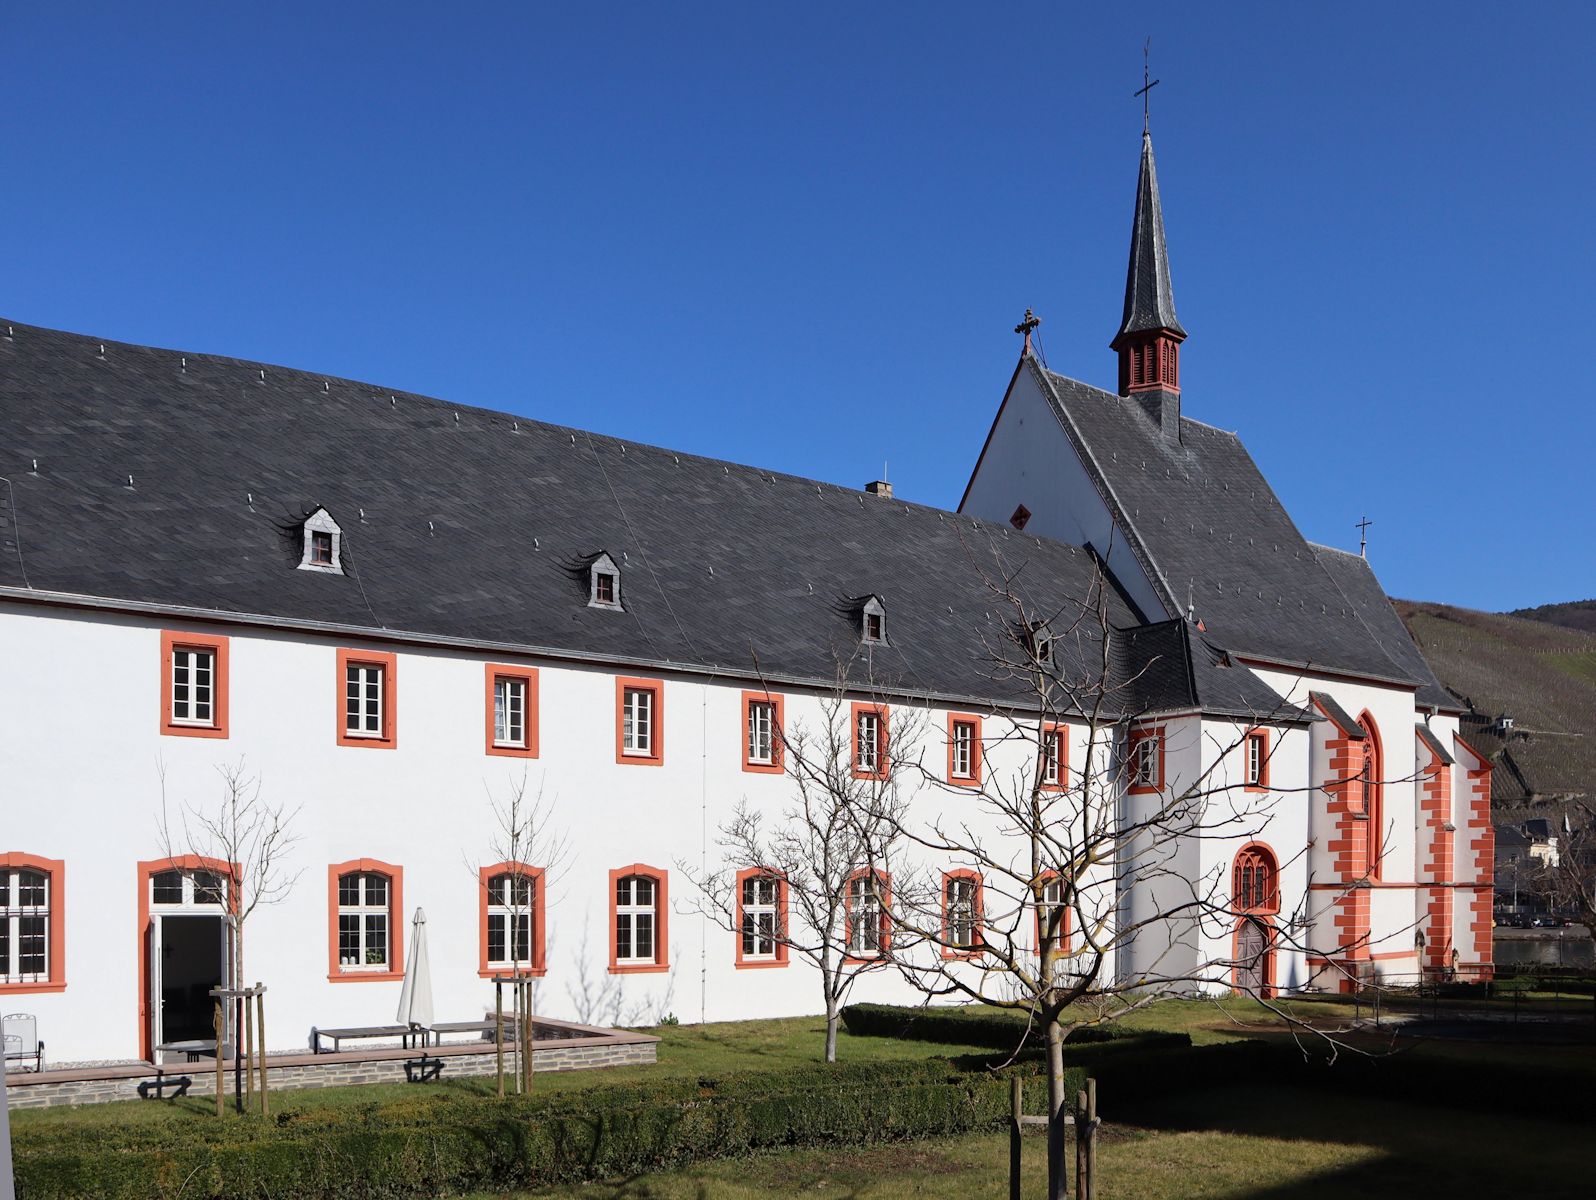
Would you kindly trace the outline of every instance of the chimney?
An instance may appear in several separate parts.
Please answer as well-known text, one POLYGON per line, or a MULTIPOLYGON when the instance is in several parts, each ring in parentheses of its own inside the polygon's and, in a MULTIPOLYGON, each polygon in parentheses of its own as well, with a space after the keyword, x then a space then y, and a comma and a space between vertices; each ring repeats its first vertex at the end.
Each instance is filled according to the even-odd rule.
POLYGON ((865 487, 865 491, 876 496, 889 499, 893 497, 893 489, 891 483, 882 479, 868 483, 865 487))

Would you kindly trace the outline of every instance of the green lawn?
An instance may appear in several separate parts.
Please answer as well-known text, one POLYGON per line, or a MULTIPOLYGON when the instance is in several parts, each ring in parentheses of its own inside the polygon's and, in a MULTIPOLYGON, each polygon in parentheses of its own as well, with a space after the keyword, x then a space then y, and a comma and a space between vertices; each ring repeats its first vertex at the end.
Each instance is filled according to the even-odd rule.
MULTIPOLYGON (((1106 1125, 1100 1147, 1103 1200, 1163 1197, 1295 1197, 1520 1194, 1551 1197, 1588 1193, 1588 1129, 1538 1114, 1533 1093, 1492 1098, 1491 1072, 1504 1065, 1596 1085, 1596 1040, 1563 1046, 1431 1041, 1403 1053, 1462 1059, 1480 1068, 1479 1104, 1459 1107, 1452 1096, 1433 1106, 1290 1086, 1239 1087, 1216 1077, 1129 1110, 1107 1092, 1100 1099, 1106 1125)), ((575 1185, 529 1195, 606 1199, 619 1197, 709 1200, 774 1195, 856 1196, 860 1198, 1005 1196, 1008 1148, 1002 1135, 860 1147, 795 1151, 718 1162, 632 1179, 575 1185)), ((818 1017, 660 1028, 658 1065, 538 1076, 535 1089, 544 1093, 619 1083, 815 1064, 823 1049, 823 1021, 818 1017)), ((168 1104, 138 1102, 67 1110, 18 1111, 11 1116, 18 1142, 48 1141, 53 1130, 71 1128, 181 1136, 182 1124, 214 1121, 210 1102, 197 1098, 168 1104)), ((1278 1019, 1253 1001, 1164 1001, 1125 1019, 1131 1027, 1185 1032, 1198 1044, 1283 1034, 1278 1019)), ((1003 1055, 971 1046, 855 1037, 842 1033, 838 1053, 844 1061, 881 1061, 972 1054, 995 1061, 1003 1055)), ((277 1112, 366 1104, 419 1095, 411 1084, 274 1093, 277 1112)), ((1339 1001, 1293 1002, 1296 1016, 1337 1025, 1350 1014, 1339 1001)), ((491 1100, 492 1078, 443 1080, 436 1089, 491 1100)), ((1026 1143, 1027 1195, 1037 1195, 1042 1181, 1041 1141, 1031 1137, 1026 1143)), ((1391 1034, 1381 1031, 1360 1038, 1372 1049, 1391 1049, 1391 1034)))

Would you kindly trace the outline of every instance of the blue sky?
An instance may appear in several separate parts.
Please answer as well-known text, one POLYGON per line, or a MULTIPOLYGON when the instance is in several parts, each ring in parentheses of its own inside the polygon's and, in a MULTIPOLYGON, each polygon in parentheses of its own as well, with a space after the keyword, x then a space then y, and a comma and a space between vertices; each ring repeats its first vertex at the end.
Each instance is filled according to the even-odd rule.
POLYGON ((1373 518, 1370 558, 1392 594, 1495 609, 1596 595, 1595 412, 1590 379, 1596 140, 1587 52, 1596 41, 1596 6, 1567 4, 1125 5, 383 5, 13 5, 0 40, 0 316, 122 340, 248 357, 371 381, 856 486, 888 469, 900 496, 956 505, 1019 350, 1011 328, 1027 305, 1043 315, 1042 344, 1054 370, 1111 388, 1138 150, 1142 40, 1153 35, 1153 124, 1180 317, 1186 413, 1240 433, 1308 538, 1355 548, 1359 516, 1373 518))

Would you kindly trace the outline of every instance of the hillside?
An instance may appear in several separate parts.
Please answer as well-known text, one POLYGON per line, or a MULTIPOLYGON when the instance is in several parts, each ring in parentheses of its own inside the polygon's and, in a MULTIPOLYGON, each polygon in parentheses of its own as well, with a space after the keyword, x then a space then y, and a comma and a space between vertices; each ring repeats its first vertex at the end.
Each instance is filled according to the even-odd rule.
MULTIPOLYGON (((1596 633, 1515 615, 1485 613, 1433 603, 1397 600, 1394 605, 1442 682, 1489 719, 1505 713, 1514 719, 1513 732, 1505 739, 1486 726, 1472 724, 1464 735, 1499 761, 1492 792, 1502 806, 1510 808, 1534 795, 1596 794, 1596 633)), ((1579 605, 1548 606, 1571 610, 1579 605)))
POLYGON ((1509 615, 1556 625, 1589 633, 1596 633, 1596 599, 1544 605, 1533 608, 1515 610, 1509 615))

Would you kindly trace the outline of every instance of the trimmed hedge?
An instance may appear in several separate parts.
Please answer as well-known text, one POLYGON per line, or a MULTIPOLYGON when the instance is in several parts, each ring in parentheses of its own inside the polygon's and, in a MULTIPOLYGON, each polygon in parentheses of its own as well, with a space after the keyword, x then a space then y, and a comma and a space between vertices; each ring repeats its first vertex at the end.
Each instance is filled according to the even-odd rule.
MULTIPOLYGON (((908 1063, 854 1063, 782 1072, 744 1072, 713 1079, 668 1081, 503 1100, 436 1093, 413 1100, 282 1113, 273 1121, 198 1118, 151 1128, 18 1131, 15 1148, 18 1194, 22 1200, 74 1197, 248 1197, 252 1200, 310 1197, 379 1198, 533 1186, 630 1174, 778 1147, 857 1144, 948 1135, 994 1128, 1009 1115, 1009 1075, 1024 1077, 1028 1111, 1045 1110, 1046 1081, 1027 1068, 978 1073, 961 1071, 946 1058, 908 1063)), ((1071 1093, 1084 1085, 1085 1070, 1074 1068, 1066 1081, 1071 1093)))
MULTIPOLYGON (((1027 1045, 1045 1046, 1045 1037, 1039 1025, 1029 1027, 1023 1015, 975 1006, 932 1008, 869 1004, 851 1004, 841 1010, 842 1020, 849 1033, 858 1036, 877 1036, 1014 1050, 1023 1036, 1027 1045)), ((1080 1027, 1072 1033, 1067 1044, 1071 1046, 1135 1036, 1114 1025, 1080 1027)))

